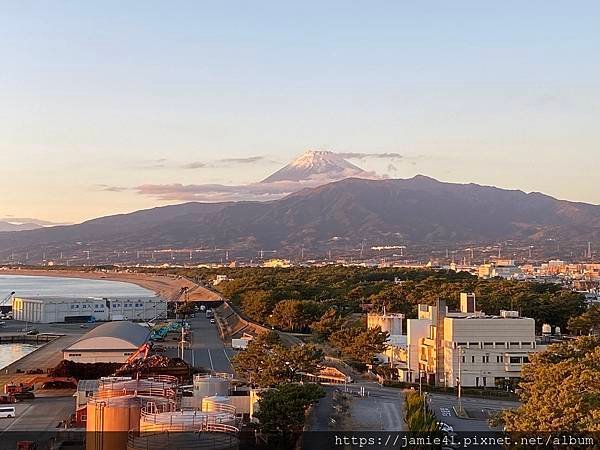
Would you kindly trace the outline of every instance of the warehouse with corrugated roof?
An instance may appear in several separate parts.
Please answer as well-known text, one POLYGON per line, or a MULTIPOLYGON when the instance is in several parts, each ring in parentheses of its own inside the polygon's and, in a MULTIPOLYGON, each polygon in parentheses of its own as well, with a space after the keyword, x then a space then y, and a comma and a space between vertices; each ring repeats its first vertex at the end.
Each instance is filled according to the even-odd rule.
POLYGON ((84 335, 77 341, 67 348, 63 350, 63 359, 81 363, 109 362, 123 363, 139 348, 148 341, 150 334, 150 330, 146 327, 127 321, 117 321, 103 324, 98 326, 84 335))

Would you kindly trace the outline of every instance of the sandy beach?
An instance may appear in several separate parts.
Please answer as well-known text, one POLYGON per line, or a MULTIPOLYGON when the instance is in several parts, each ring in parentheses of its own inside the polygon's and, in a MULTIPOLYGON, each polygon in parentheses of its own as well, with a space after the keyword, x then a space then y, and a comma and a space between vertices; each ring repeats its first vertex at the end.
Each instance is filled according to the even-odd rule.
POLYGON ((143 273, 101 272, 92 272, 65 270, 23 269, 0 269, 0 275, 44 276, 49 277, 78 278, 96 280, 114 281, 131 283, 152 291, 164 299, 172 301, 177 300, 184 300, 182 293, 185 288, 189 289, 185 298, 189 301, 203 300, 210 301, 220 301, 222 298, 218 294, 195 283, 185 278, 172 275, 162 275, 143 273))

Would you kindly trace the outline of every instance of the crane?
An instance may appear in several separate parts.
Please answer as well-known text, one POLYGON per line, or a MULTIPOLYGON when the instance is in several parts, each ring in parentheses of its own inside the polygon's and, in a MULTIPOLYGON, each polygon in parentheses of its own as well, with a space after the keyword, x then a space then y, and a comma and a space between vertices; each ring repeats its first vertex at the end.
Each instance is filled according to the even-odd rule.
POLYGON ((15 292, 14 291, 9 294, 9 295, 5 297, 1 300, 0 301, 0 306, 6 306, 11 299, 12 299, 15 294, 15 292))
POLYGON ((148 356, 148 354, 151 348, 152 347, 150 343, 144 343, 143 345, 138 348, 136 352, 129 356, 130 357, 126 360, 126 364, 129 364, 139 358, 142 358, 142 360, 146 360, 148 356))

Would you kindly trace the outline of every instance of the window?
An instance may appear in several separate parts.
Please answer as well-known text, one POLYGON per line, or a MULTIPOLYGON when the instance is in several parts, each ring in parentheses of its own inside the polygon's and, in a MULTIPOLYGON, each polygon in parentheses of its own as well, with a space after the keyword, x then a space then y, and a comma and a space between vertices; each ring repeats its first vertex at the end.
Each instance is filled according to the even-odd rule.
POLYGON ((518 364, 522 362, 522 361, 521 357, 510 357, 510 363, 513 364, 518 364))
POLYGON ((518 347, 520 346, 520 342, 510 342, 510 346, 513 347, 518 347))
POLYGON ((482 362, 485 363, 489 363, 489 355, 486 355, 482 357, 482 362))
POLYGON ((75 353, 70 353, 69 356, 72 357, 79 357, 83 355, 76 353, 75 353))
POLYGON ((465 360, 465 356, 462 356, 461 360, 462 358, 462 363, 463 363, 467 362, 465 360))
POLYGON ((471 362, 474 363, 475 363, 475 356, 472 356, 471 358, 471 362))
POLYGON ((479 342, 470 342, 469 345, 469 347, 479 347, 479 342))
POLYGON ((503 361, 503 357, 504 356, 500 355, 496 357, 497 363, 501 363, 505 362, 503 361))
POLYGON ((496 346, 499 347, 505 347, 506 345, 506 343, 504 342, 496 342, 496 346))

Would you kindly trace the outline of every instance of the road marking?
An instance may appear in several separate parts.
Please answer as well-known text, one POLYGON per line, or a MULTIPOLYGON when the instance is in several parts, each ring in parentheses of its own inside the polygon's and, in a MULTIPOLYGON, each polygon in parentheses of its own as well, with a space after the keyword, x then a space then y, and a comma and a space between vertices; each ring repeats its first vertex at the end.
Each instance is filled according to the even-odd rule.
POLYGON ((231 361, 227 353, 225 348, 223 348, 223 351, 227 359, 231 366, 231 361))
POLYGON ((18 412, 19 413, 18 417, 15 417, 13 421, 6 428, 0 432, 0 436, 1 436, 6 432, 10 430, 14 425, 21 421, 24 416, 24 413, 30 409, 33 405, 34 404, 28 404, 27 408, 23 410, 18 412))
POLYGON ((210 350, 210 348, 207 348, 209 359, 211 367, 211 370, 215 371, 214 370, 213 362, 210 350))
POLYGON ((440 408, 441 413, 443 417, 451 417, 452 415, 450 409, 448 408, 442 407, 444 408, 440 408))

